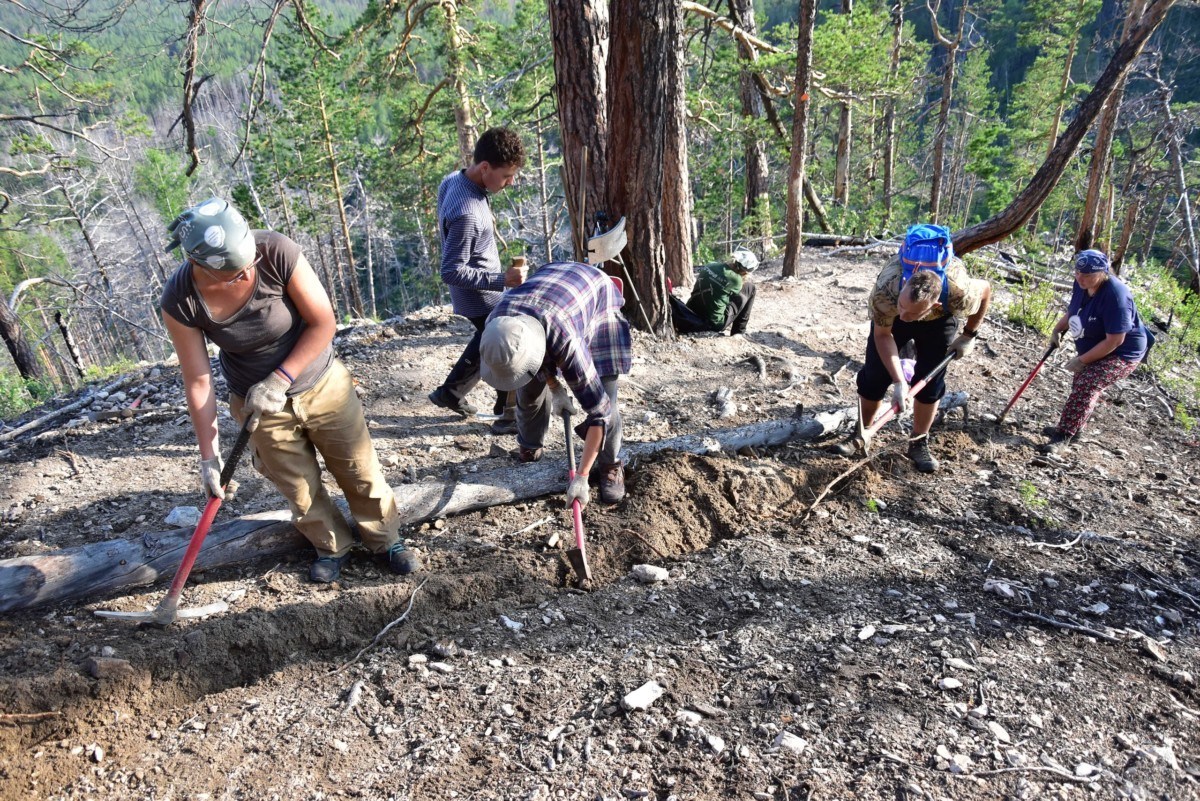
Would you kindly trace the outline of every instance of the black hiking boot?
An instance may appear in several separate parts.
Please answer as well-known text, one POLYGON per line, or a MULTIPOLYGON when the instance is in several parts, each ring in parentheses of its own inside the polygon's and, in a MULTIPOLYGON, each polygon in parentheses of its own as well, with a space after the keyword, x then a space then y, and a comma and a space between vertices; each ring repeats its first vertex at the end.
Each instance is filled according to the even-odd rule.
POLYGON ((338 580, 342 566, 349 556, 349 551, 340 556, 330 555, 321 555, 310 565, 309 580, 314 583, 329 584, 338 580))
POLYGON ((1055 427, 1046 430, 1049 440, 1038 448, 1044 454, 1060 456, 1071 446, 1078 441, 1078 434, 1073 435, 1067 434, 1055 427))
POLYGON ((382 555, 386 560, 391 571, 399 575, 407 575, 422 569, 422 564, 416 553, 408 548, 402 539, 395 543, 382 555))
POLYGON ((828 446, 824 449, 829 453, 845 457, 854 457, 859 451, 857 440, 850 439, 835 443, 828 446))
POLYGON ((458 399, 450 392, 443 387, 439 387, 427 395, 430 402, 439 407, 453 412, 464 418, 472 417, 477 414, 477 408, 464 399, 458 399))
POLYGON ((924 435, 910 443, 907 455, 915 468, 922 473, 933 473, 938 469, 939 463, 931 454, 929 448, 929 435, 924 435))

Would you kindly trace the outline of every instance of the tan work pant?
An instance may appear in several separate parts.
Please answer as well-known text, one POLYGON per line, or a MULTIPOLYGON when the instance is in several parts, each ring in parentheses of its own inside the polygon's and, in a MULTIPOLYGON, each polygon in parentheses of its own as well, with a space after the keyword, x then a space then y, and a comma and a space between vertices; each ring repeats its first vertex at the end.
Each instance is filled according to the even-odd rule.
MULTIPOLYGON (((351 514, 357 522, 363 544, 374 553, 383 553, 398 540, 399 520, 394 494, 388 486, 367 429, 363 410, 347 368, 336 358, 320 381, 309 390, 289 399, 281 413, 262 416, 259 427, 251 435, 254 467, 277 487, 290 503, 293 524, 312 543, 320 555, 342 555, 354 544, 351 530, 322 483, 318 451, 346 497, 351 514)), ((244 398, 231 393, 230 410, 235 419, 243 419, 244 398)))

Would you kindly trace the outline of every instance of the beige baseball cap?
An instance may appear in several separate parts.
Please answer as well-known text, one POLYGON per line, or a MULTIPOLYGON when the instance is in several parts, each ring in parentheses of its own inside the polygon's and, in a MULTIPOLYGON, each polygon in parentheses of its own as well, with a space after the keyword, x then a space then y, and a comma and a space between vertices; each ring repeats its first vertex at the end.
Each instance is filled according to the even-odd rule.
POLYGON ((498 316, 488 322, 483 332, 480 343, 480 375, 490 385, 500 391, 514 390, 530 382, 541 368, 546 352, 546 333, 540 322, 532 316, 525 315, 498 316))

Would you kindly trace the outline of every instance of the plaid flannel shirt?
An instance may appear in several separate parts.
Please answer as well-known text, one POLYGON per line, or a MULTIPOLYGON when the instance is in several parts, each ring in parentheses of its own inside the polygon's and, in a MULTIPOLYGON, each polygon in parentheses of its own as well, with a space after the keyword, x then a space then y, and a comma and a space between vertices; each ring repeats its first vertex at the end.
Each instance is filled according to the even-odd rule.
POLYGON ((630 327, 620 310, 624 301, 609 276, 594 266, 572 262, 559 262, 543 265, 520 286, 507 291, 490 317, 528 315, 538 320, 545 329, 547 340, 546 356, 539 378, 559 372, 589 416, 583 426, 605 424, 612 414, 611 404, 600 380, 602 376, 628 374, 632 361, 630 327))

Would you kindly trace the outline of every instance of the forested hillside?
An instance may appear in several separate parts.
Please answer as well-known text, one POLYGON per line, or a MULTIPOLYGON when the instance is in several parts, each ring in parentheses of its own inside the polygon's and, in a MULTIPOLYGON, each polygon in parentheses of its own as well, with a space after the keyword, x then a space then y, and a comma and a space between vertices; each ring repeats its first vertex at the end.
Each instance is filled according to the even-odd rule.
MULTIPOLYGON (((494 203, 506 257, 523 252, 535 263, 573 255, 573 231, 595 231, 599 213, 657 220, 632 226, 631 269, 648 308, 635 319, 662 334, 662 274, 687 285, 692 266, 743 243, 769 258, 783 251, 788 230, 884 238, 921 219, 972 232, 1010 209, 1001 244, 1025 274, 1047 273, 1061 263, 1060 248, 1091 244, 1107 249, 1136 284, 1152 317, 1173 331, 1161 377, 1183 410, 1198 406, 1195 383, 1177 368, 1195 366, 1198 250, 1194 224, 1198 9, 1190 3, 1095 0, 943 0, 930 6, 844 0, 817 4, 809 69, 796 62, 805 4, 778 0, 549 0, 465 0, 441 2, 84 0, 69 4, 0 2, 0 329, 8 346, 0 382, 0 413, 9 417, 59 389, 167 351, 154 300, 176 263, 162 251, 164 225, 185 206, 213 194, 230 197, 255 224, 283 231, 302 243, 344 317, 389 317, 441 299, 434 208, 439 179, 464 162, 464 147, 489 125, 512 125, 521 132, 531 156, 516 186, 494 203), (589 135, 575 114, 580 98, 561 76, 580 74, 573 58, 597 63, 610 84, 586 101, 613 115, 589 135), (625 101, 615 88, 631 62, 631 35, 607 37, 634 11, 656 21, 639 40, 642 93, 625 101), (1149 30, 1113 84, 1095 89, 1140 24, 1149 30), (652 144, 627 137, 632 117, 665 124, 666 137, 652 144), (591 51, 563 25, 571 13, 599 33, 591 51), (663 184, 638 195, 619 184, 660 174, 663 184)), ((1015 317, 1036 327, 1056 302, 1032 283, 1015 317)))

